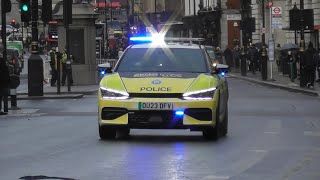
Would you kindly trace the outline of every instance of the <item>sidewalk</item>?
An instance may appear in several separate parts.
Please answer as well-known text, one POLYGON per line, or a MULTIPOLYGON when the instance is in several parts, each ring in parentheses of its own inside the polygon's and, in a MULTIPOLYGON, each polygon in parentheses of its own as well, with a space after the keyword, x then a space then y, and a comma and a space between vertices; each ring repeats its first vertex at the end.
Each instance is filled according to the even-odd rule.
POLYGON ((28 94, 28 90, 21 90, 17 92, 17 96, 18 100, 31 100, 50 99, 74 99, 81 98, 85 95, 93 94, 97 93, 98 89, 98 85, 94 85, 76 86, 71 86, 71 92, 68 92, 67 86, 61 86, 61 94, 57 94, 57 87, 52 87, 48 85, 43 86, 44 96, 29 97, 28 94))
POLYGON ((255 75, 253 75, 251 71, 247 71, 247 76, 242 76, 240 70, 234 69, 230 72, 230 77, 238 78, 239 79, 253 83, 257 84, 271 87, 275 88, 279 88, 285 90, 293 92, 300 93, 312 96, 319 96, 320 92, 320 83, 316 82, 315 81, 314 88, 314 89, 305 88, 301 88, 299 84, 300 83, 298 79, 295 79, 295 82, 291 82, 288 75, 281 75, 276 68, 273 72, 273 79, 275 80, 270 80, 270 72, 268 72, 268 79, 267 81, 263 81, 261 77, 261 72, 257 71, 255 75))

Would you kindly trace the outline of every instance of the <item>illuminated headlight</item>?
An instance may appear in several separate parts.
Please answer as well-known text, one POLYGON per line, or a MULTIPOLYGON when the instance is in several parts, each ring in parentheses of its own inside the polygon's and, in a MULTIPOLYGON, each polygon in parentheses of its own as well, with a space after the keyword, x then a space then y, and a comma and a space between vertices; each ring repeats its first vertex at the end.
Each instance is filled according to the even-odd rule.
POLYGON ((192 92, 188 92, 183 94, 183 98, 187 100, 209 100, 213 99, 213 97, 214 93, 216 89, 215 87, 213 88, 202 90, 192 92))
POLYGON ((101 97, 104 99, 116 99, 120 100, 123 99, 127 99, 129 98, 129 94, 126 92, 120 91, 104 88, 105 87, 100 87, 101 97))

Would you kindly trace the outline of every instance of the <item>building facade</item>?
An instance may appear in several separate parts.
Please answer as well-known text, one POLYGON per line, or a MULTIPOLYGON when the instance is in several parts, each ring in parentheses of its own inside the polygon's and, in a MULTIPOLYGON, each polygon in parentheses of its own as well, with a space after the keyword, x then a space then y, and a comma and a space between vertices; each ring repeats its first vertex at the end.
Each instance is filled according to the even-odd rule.
MULTIPOLYGON (((271 24, 271 18, 270 14, 272 14, 267 4, 267 0, 265 6, 266 40, 270 39, 273 33, 273 37, 278 45, 279 44, 289 43, 293 43, 300 44, 300 31, 295 32, 295 31, 289 29, 290 25, 289 12, 294 6, 296 3, 296 7, 300 9, 300 0, 273 0, 273 7, 280 7, 282 11, 281 16, 282 14, 282 27, 273 29, 270 28, 271 24)), ((305 30, 305 42, 307 43, 312 42, 319 49, 319 40, 320 18, 320 0, 304 0, 304 9, 313 9, 314 17, 313 15, 314 23, 314 27, 310 30, 305 30)), ((256 30, 253 34, 252 43, 261 42, 262 28, 262 7, 261 0, 252 0, 252 16, 256 18, 256 30)))

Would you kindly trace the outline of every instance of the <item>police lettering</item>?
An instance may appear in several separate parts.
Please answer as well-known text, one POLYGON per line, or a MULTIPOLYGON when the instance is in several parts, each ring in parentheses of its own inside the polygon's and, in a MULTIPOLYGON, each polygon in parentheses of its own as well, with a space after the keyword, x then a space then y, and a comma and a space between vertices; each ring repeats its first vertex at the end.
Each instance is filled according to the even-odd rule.
POLYGON ((150 91, 155 92, 167 92, 171 91, 171 88, 169 87, 142 87, 141 86, 140 91, 143 91, 152 92, 150 91))

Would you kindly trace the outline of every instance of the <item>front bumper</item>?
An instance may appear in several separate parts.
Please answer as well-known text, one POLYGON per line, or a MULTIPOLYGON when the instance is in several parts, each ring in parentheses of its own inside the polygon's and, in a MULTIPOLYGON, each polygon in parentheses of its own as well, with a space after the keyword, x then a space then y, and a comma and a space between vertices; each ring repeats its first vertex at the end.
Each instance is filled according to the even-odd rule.
POLYGON ((106 125, 110 125, 127 126, 131 128, 163 129, 189 129, 207 127, 214 127, 216 120, 216 109, 218 101, 215 94, 215 98, 211 100, 205 100, 201 101, 195 100, 184 100, 177 98, 135 98, 124 100, 109 100, 103 99, 99 97, 98 107, 99 115, 98 121, 100 126, 106 125), (173 110, 139 110, 139 102, 146 102, 173 103, 173 110), (184 115, 180 116, 175 115, 176 110, 184 111, 184 115))

